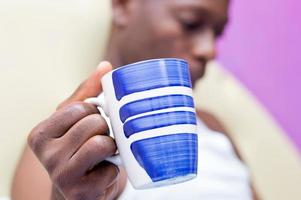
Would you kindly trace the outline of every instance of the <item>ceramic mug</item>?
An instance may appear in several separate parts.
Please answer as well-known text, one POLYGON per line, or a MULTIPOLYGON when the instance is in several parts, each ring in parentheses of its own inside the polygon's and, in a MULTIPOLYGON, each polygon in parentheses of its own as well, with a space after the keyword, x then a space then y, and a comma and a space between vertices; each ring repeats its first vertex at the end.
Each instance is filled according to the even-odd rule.
POLYGON ((105 74, 101 80, 103 91, 98 97, 86 99, 86 102, 92 103, 103 109, 104 113, 108 116, 117 146, 119 154, 107 159, 109 161, 117 165, 123 165, 127 173, 128 177, 134 188, 138 189, 142 189, 174 184, 186 181, 194 178, 197 174, 198 145, 197 136, 196 118, 188 63, 184 60, 171 58, 155 59, 143 61, 123 66, 105 74))

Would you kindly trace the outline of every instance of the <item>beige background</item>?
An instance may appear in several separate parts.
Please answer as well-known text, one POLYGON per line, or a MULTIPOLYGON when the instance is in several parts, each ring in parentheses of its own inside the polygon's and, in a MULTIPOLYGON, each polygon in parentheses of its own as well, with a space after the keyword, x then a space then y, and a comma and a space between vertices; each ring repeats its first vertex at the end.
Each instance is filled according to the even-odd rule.
POLYGON ((0 87, 1 95, 0 130, 0 195, 8 195, 8 190, 15 165, 25 142, 26 136, 33 126, 46 117, 55 109, 56 105, 71 93, 77 86, 97 65, 101 58, 105 37, 108 31, 107 27, 109 22, 110 12, 109 1, 96 0, 0 0, 0 87))
MULTIPOLYGON (((100 60, 107 35, 110 16, 110 0, 0 0, 0 89, 1 93, 0 132, 0 196, 9 195, 9 188, 15 165, 26 140, 26 136, 35 124, 48 116, 59 102, 69 95, 73 90, 95 67, 100 60)), ((215 113, 226 125, 233 135, 249 165, 260 193, 263 199, 279 200, 286 199, 301 199, 301 163, 300 159, 283 132, 254 98, 231 76, 227 72, 223 71, 217 63, 212 63, 208 73, 206 79, 199 83, 196 93, 197 104, 202 107, 215 113)))

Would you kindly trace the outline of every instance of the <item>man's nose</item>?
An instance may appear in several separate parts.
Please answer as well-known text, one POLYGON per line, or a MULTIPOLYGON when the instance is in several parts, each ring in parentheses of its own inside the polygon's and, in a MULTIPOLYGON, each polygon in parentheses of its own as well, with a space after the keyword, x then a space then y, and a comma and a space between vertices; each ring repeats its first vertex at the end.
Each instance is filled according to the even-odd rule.
POLYGON ((198 59, 199 60, 203 60, 207 61, 211 60, 215 58, 216 54, 215 37, 214 32, 212 29, 208 28, 208 29, 201 31, 203 32, 199 34, 194 37, 192 47, 193 48, 192 51, 194 58, 198 59))

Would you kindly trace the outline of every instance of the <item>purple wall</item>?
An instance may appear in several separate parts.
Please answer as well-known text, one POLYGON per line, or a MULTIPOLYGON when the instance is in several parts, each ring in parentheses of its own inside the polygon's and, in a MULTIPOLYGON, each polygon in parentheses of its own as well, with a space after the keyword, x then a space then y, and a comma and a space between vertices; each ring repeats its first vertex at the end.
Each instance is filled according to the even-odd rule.
POLYGON ((256 0, 248 1, 234 0, 231 6, 231 20, 224 38, 220 41, 219 48, 219 59, 225 66, 230 71, 245 85, 270 112, 284 129, 287 134, 296 145, 301 153, 301 76, 301 1, 297 0, 256 0))

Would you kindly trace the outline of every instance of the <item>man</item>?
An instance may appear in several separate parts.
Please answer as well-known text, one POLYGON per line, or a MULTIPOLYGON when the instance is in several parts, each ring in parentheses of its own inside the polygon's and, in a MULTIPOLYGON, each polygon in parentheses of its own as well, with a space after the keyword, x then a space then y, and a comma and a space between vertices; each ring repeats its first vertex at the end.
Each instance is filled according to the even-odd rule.
MULTIPOLYGON (((92 200, 121 198, 128 199, 147 199, 151 193, 157 193, 158 197, 174 199, 192 198, 219 199, 252 199, 248 174, 243 165, 235 154, 229 140, 221 132, 226 133, 221 125, 211 114, 199 112, 199 128, 206 132, 213 148, 213 152, 208 153, 208 157, 218 160, 208 167, 209 171, 204 170, 199 173, 197 180, 164 188, 138 192, 131 189, 129 184, 126 184, 126 175, 123 169, 103 160, 115 153, 116 147, 113 139, 107 135, 108 127, 95 106, 83 102, 86 98, 96 96, 102 91, 98 81, 104 74, 113 68, 109 62, 102 62, 94 73, 76 90, 72 96, 60 104, 56 112, 34 128, 28 138, 29 146, 25 150, 17 169, 12 190, 12 199, 72 199, 85 199, 92 200), (225 149, 219 149, 222 153, 218 155, 212 155, 216 149, 223 145, 228 147, 225 149), (229 173, 222 169, 230 169, 229 163, 236 169, 229 173), (216 145, 217 141, 222 141, 221 145, 216 145), (199 191, 198 184, 203 185, 199 191), (224 151, 229 153, 224 156, 224 151)), ((194 86, 196 81, 204 75, 206 63, 216 56, 215 42, 222 33, 228 19, 228 0, 112 0, 113 10, 112 30, 105 58, 115 67, 146 59, 168 57, 182 58, 189 62, 192 82, 194 86)), ((208 162, 200 156, 202 163, 208 162)), ((200 134, 200 140, 205 141, 200 134)), ((202 155, 202 148, 199 153, 202 155)))

